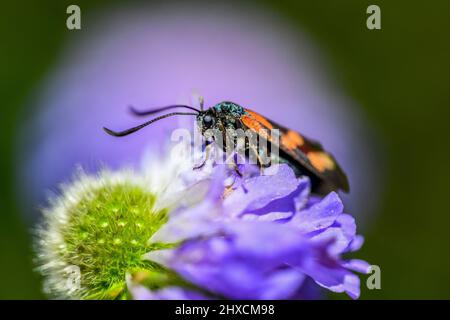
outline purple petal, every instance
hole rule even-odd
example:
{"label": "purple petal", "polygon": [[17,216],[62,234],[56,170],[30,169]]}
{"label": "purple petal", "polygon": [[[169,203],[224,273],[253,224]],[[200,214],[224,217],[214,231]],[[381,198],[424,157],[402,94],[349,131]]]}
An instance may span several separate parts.
{"label": "purple petal", "polygon": [[129,288],[134,300],[205,300],[210,299],[205,296],[197,292],[178,287],[167,287],[157,290],[151,290],[140,285],[134,285]]}
{"label": "purple petal", "polygon": [[278,221],[283,220],[283,221],[292,217],[294,213],[291,211],[287,212],[271,212],[263,215],[251,213],[242,215],[242,220],[249,221]]}
{"label": "purple petal", "polygon": [[355,235],[355,236],[351,242],[348,249],[349,249],[350,252],[353,252],[359,250],[362,246],[364,242],[364,237],[360,235]]}
{"label": "purple petal", "polygon": [[313,205],[309,209],[302,210],[295,215],[288,223],[295,226],[304,234],[312,232],[328,227],[334,223],[337,218],[343,211],[343,205],[339,197],[334,191],[329,194],[323,200]]}
{"label": "purple petal", "polygon": [[264,289],[260,294],[259,298],[263,300],[278,299],[283,299],[291,297],[296,293],[306,277],[303,273],[297,271],[292,269],[288,269],[277,272],[265,281]]}
{"label": "purple petal", "polygon": [[320,285],[334,292],[340,293],[344,292],[348,294],[352,299],[358,299],[360,294],[360,282],[359,277],[349,272],[344,276],[344,280],[341,284],[328,286],[324,284],[317,282]]}
{"label": "purple petal", "polygon": [[252,211],[263,207],[272,201],[287,196],[296,190],[299,185],[299,182],[291,168],[284,164],[278,166],[278,170],[276,174],[272,175],[262,175],[250,178],[243,181],[244,185],[233,191],[224,201],[224,208],[227,215],[235,217],[247,211]]}
{"label": "purple petal", "polygon": [[355,236],[356,232],[356,225],[353,217],[347,214],[340,214],[336,219],[335,223],[321,232],[314,235],[311,239],[315,241],[328,241],[332,242],[329,248],[329,253],[333,255],[338,255],[342,253],[347,252],[350,244],[353,240]]}
{"label": "purple petal", "polygon": [[[261,219],[265,221],[285,221],[292,217],[298,210],[297,208],[300,208],[306,205],[308,197],[310,190],[310,183],[308,177],[302,177],[298,179],[298,186],[296,190],[287,196],[272,201],[265,206],[261,208],[251,211],[247,211],[247,213],[261,216]],[[279,217],[274,216],[273,213],[284,213],[277,216]]]}
{"label": "purple petal", "polygon": [[[156,257],[157,262],[163,262],[188,280],[202,287],[225,296],[238,299],[278,299],[285,298],[294,293],[301,285],[304,279],[304,274],[296,270],[283,268],[285,257],[300,255],[310,256],[303,252],[311,249],[295,229],[279,224],[264,222],[252,222],[238,221],[223,227],[223,236],[189,241],[172,253],[162,258]],[[155,253],[149,253],[146,257],[155,258]],[[273,239],[277,239],[276,243]]]}
{"label": "purple petal", "polygon": [[365,261],[357,259],[353,259],[343,263],[342,265],[348,269],[351,270],[362,273],[367,274],[369,273],[370,265],[370,264]]}
{"label": "purple petal", "polygon": [[298,194],[294,199],[295,207],[296,211],[299,211],[305,207],[308,202],[308,198],[310,194],[310,189],[311,189],[309,177],[304,176],[300,178],[299,192]]}

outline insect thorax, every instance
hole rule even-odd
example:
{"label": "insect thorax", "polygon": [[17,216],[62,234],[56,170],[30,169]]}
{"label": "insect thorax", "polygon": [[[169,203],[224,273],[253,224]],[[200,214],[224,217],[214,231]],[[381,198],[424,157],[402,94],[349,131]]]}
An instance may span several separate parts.
{"label": "insect thorax", "polygon": [[218,120],[220,121],[225,129],[237,129],[236,125],[241,116],[245,114],[245,109],[240,106],[232,102],[224,101],[212,107],[215,109]]}
{"label": "insect thorax", "polygon": [[245,112],[244,108],[235,103],[227,101],[214,105],[213,107],[219,114],[221,113],[228,114],[237,117],[239,117],[246,113]]}
{"label": "insect thorax", "polygon": [[228,136],[233,137],[236,135],[236,130],[241,129],[241,116],[247,113],[244,108],[232,102],[225,101],[217,104],[208,109],[197,116],[197,124],[205,138],[208,138],[213,135],[218,137],[215,138]]}

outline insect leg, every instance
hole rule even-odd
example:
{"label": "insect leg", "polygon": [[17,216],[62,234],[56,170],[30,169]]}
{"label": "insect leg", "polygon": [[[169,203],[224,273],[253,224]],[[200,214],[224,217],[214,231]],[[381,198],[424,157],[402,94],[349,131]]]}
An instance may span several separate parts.
{"label": "insect leg", "polygon": [[249,145],[249,149],[252,153],[253,152],[257,159],[257,164],[260,170],[260,174],[263,175],[264,171],[264,163],[258,151],[257,147],[256,147],[253,145]]}
{"label": "insect leg", "polygon": [[197,165],[193,167],[193,170],[197,170],[202,168],[206,163],[210,156],[210,150],[212,146],[212,141],[206,141],[205,153],[205,157],[201,164]]}
{"label": "insect leg", "polygon": [[232,153],[231,155],[226,158],[225,163],[226,164],[231,168],[233,168],[239,177],[241,177],[243,176],[241,172],[240,172],[237,164],[235,158],[235,153]]}
{"label": "insect leg", "polygon": [[243,175],[242,174],[239,170],[239,169],[235,161],[234,160],[231,164],[231,165],[235,171],[238,176],[242,178]]}
{"label": "insect leg", "polygon": [[[235,155],[237,154],[235,149],[232,150],[234,151],[229,153],[232,153],[227,157],[226,158],[225,163],[230,165],[231,168],[233,168],[238,176],[241,177],[243,176],[241,172],[239,170],[238,166],[236,162]],[[222,125],[222,131],[220,132],[225,132],[225,135],[229,138],[225,139],[225,146],[229,146],[226,143],[227,140],[235,147],[235,142],[234,138],[229,131],[225,130]],[[226,157],[227,155],[227,151],[225,153]],[[228,150],[230,149],[224,148]]]}

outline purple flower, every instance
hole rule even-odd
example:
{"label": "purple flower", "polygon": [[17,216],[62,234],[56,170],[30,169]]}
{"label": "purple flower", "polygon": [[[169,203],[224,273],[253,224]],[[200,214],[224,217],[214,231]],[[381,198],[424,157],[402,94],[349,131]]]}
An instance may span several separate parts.
{"label": "purple flower", "polygon": [[174,249],[149,252],[145,257],[160,263],[174,270],[185,279],[218,297],[237,299],[284,299],[295,298],[302,295],[302,287],[310,279],[320,286],[335,292],[344,292],[355,299],[360,295],[359,278],[352,271],[367,272],[369,265],[361,260],[343,260],[341,254],[359,249],[363,241],[362,237],[357,235],[355,221],[351,216],[343,212],[343,205],[337,194],[333,192],[321,200],[309,194],[310,185],[307,177],[297,178],[288,165],[280,165],[264,175],[254,174],[252,170],[244,170],[244,178],[234,177],[234,181],[223,194],[223,169],[218,168],[210,186],[210,192],[206,199],[195,207],[180,209],[172,214],[168,222],[152,237],[151,241],[181,241],[181,245]]}
{"label": "purple flower", "polygon": [[[143,161],[145,165],[139,173],[131,170],[105,171],[96,176],[81,175],[71,184],[66,186],[45,212],[46,223],[39,231],[39,269],[44,276],[48,293],[67,298],[114,298],[129,291],[135,299],[281,299],[314,298],[320,286],[336,292],[344,292],[353,298],[359,297],[359,279],[352,271],[367,272],[369,264],[360,260],[343,260],[342,254],[360,249],[363,238],[356,235],[355,219],[343,212],[343,204],[334,191],[322,199],[311,195],[309,179],[305,177],[298,178],[287,164],[277,165],[264,169],[263,175],[255,165],[240,165],[238,174],[226,165],[218,165],[210,158],[201,169],[193,170],[194,158],[190,157],[189,144],[181,143],[173,148],[166,159],[151,154]],[[74,288],[67,285],[67,267],[78,267],[81,286]],[[167,267],[162,269],[141,259],[147,259]]]}

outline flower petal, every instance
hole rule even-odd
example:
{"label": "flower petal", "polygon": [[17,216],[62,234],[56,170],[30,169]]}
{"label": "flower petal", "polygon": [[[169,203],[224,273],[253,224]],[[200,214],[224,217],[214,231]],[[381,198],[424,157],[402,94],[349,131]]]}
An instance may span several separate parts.
{"label": "flower petal", "polygon": [[370,264],[363,260],[356,259],[352,259],[343,263],[343,266],[350,270],[366,274],[368,274],[370,269]]}
{"label": "flower petal", "polygon": [[344,276],[344,280],[341,284],[329,286],[319,283],[318,284],[334,292],[340,293],[343,292],[347,293],[352,299],[358,299],[360,295],[360,282],[359,277],[355,275],[349,272]]}
{"label": "flower petal", "polygon": [[236,217],[243,213],[243,212],[255,210],[263,207],[275,200],[287,196],[296,190],[299,184],[299,182],[291,168],[287,164],[282,164],[277,167],[276,173],[272,175],[260,175],[243,180],[243,185],[235,190],[225,199],[223,204],[226,214],[232,217]]}
{"label": "flower petal", "polygon": [[288,223],[295,226],[304,234],[326,228],[333,224],[337,218],[343,211],[343,205],[339,197],[336,192],[330,192],[324,199],[308,208],[297,213]]}
{"label": "flower petal", "polygon": [[132,287],[128,287],[132,295],[133,299],[138,300],[205,300],[209,299],[209,298],[197,292],[178,287],[170,286],[172,287],[167,287],[157,290],[151,290],[143,286],[139,285],[133,285]]}
{"label": "flower petal", "polygon": [[314,235],[311,239],[318,241],[329,241],[334,242],[330,245],[329,250],[330,254],[335,255],[339,255],[345,252],[350,251],[348,249],[356,234],[356,226],[355,221],[353,217],[347,214],[342,214],[338,216],[333,224],[321,232]]}

